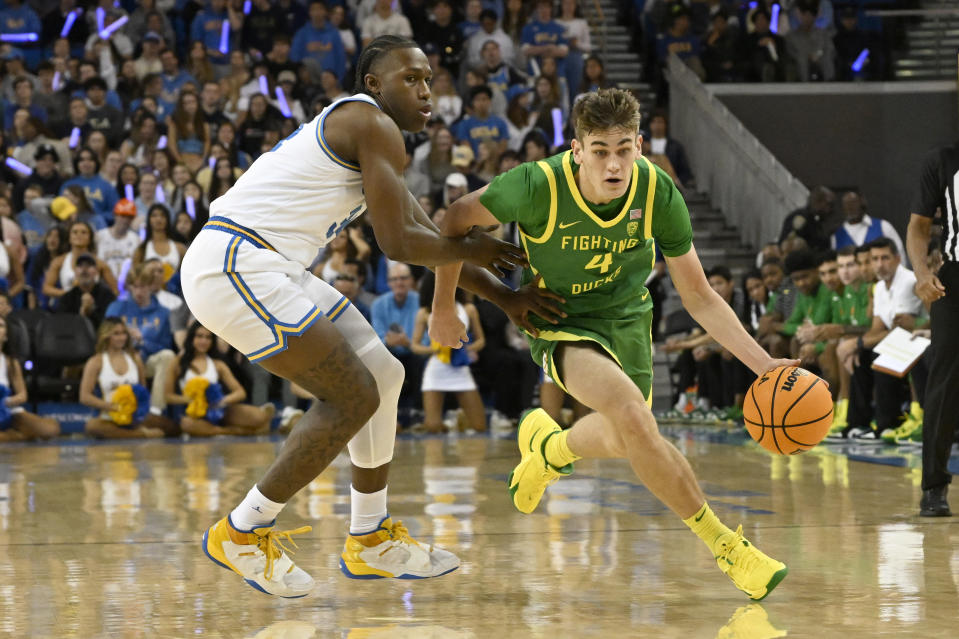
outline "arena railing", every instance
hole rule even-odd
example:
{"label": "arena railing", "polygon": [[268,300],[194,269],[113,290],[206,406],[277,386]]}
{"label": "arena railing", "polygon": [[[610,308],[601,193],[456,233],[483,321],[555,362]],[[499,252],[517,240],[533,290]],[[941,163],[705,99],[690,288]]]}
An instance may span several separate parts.
{"label": "arena railing", "polygon": [[771,238],[778,237],[784,219],[791,211],[806,205],[809,189],[788,171],[783,165],[706,87],[699,78],[673,53],[668,60],[668,75],[670,91],[670,135],[684,144],[696,184],[696,190],[707,193],[712,206],[722,211],[728,221],[737,226],[744,242],[758,248]]}

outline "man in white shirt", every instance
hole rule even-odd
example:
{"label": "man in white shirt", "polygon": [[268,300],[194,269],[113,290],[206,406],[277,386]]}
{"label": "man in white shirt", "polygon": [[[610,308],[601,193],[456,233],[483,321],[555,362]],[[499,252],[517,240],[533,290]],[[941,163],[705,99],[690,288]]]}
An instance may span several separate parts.
{"label": "man in white shirt", "polygon": [[512,66],[516,61],[515,47],[511,37],[498,26],[498,20],[496,12],[491,9],[484,9],[480,15],[480,21],[481,29],[467,39],[466,44],[466,52],[467,68],[474,68],[483,64],[482,53],[483,46],[487,41],[492,40],[498,43],[502,60]]}
{"label": "man in white shirt", "polygon": [[139,236],[132,228],[137,212],[136,204],[126,199],[120,199],[114,207],[114,224],[96,233],[97,256],[110,267],[117,281],[123,281],[121,273],[124,262],[132,258],[133,254],[140,242]]}
{"label": "man in white shirt", "polygon": [[[903,403],[909,399],[909,387],[906,380],[871,369],[871,364],[875,356],[872,350],[894,327],[912,331],[916,327],[924,305],[914,292],[916,276],[901,264],[901,256],[895,243],[890,238],[879,238],[870,245],[870,255],[878,280],[873,293],[873,313],[872,326],[858,341],[858,363],[853,372],[847,420],[849,424],[845,437],[880,443],[882,432],[899,426]],[[876,431],[870,426],[874,414]]]}
{"label": "man in white shirt", "polygon": [[361,34],[363,47],[367,46],[373,39],[382,35],[396,35],[412,38],[413,34],[410,23],[406,17],[400,13],[394,12],[392,8],[392,0],[376,0],[373,13],[362,22]]}
{"label": "man in white shirt", "polygon": [[891,239],[895,243],[897,254],[901,256],[905,255],[901,237],[892,225],[888,221],[866,215],[866,201],[858,192],[850,191],[842,196],[841,203],[842,209],[847,221],[833,233],[831,240],[832,248],[838,250],[850,245],[860,246],[883,237]]}

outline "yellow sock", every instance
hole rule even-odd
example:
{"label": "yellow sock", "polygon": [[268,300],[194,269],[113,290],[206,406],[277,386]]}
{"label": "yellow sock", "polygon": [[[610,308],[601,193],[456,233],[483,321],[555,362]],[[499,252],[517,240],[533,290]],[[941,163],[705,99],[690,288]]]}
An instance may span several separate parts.
{"label": "yellow sock", "polygon": [[582,458],[573,453],[568,446],[567,439],[569,431],[561,431],[549,436],[545,443],[544,454],[546,459],[549,464],[558,469],[574,462]]}
{"label": "yellow sock", "polygon": [[712,550],[714,543],[719,536],[732,531],[721,522],[705,501],[700,510],[693,516],[682,521]]}

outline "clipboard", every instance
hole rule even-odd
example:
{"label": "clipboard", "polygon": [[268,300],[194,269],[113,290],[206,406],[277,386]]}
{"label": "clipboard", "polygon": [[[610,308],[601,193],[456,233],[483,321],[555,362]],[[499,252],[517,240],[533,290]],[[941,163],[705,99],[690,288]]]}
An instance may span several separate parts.
{"label": "clipboard", "polygon": [[872,349],[879,355],[872,363],[871,368],[898,378],[905,377],[930,345],[932,341],[927,338],[915,336],[900,327],[896,327]]}

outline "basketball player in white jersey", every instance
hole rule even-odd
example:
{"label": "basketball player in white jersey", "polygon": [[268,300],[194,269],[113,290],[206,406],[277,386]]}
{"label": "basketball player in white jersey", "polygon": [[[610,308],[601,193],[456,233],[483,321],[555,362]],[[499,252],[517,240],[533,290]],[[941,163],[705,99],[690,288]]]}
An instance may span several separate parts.
{"label": "basketball player in white jersey", "polygon": [[513,268],[525,262],[521,250],[475,229],[460,239],[442,237],[403,184],[405,152],[401,130],[421,131],[431,115],[429,63],[414,41],[387,35],[374,40],[360,55],[356,86],[364,92],[338,101],[259,158],[226,194],[212,203],[209,221],[191,245],[181,266],[184,296],[192,312],[203,325],[274,374],[294,382],[318,398],[293,429],[277,458],[238,507],[203,534],[203,549],[213,561],[240,574],[254,588],[280,597],[303,597],[313,588],[313,579],[291,561],[281,540],[310,529],[274,531],[276,517],[287,501],[326,467],[348,442],[352,464],[351,527],[339,566],[352,578],[432,578],[456,569],[460,562],[454,554],[413,540],[400,522],[393,522],[387,511],[387,473],[394,445],[397,403],[404,374],[402,365],[391,355],[370,326],[346,298],[307,270],[316,252],[366,209],[381,248],[391,259],[431,266],[464,260],[472,266],[462,284],[501,306],[514,321],[528,328],[527,312],[550,318],[559,313],[549,295],[530,286],[513,293],[483,269]]}

